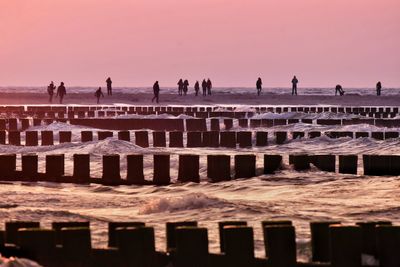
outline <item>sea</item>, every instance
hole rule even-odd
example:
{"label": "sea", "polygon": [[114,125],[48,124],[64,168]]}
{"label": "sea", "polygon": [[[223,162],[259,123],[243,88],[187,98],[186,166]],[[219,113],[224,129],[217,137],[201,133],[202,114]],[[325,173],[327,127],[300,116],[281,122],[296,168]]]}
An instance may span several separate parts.
{"label": "sea", "polygon": [[[153,173],[152,155],[156,153],[169,153],[171,157],[171,176],[173,184],[166,186],[106,186],[95,184],[81,185],[40,182],[0,182],[0,223],[10,220],[27,220],[40,221],[43,227],[50,227],[51,221],[90,221],[92,232],[92,246],[105,247],[107,243],[107,223],[111,221],[142,221],[155,228],[157,249],[162,251],[166,249],[165,222],[194,220],[208,229],[210,252],[219,252],[218,221],[235,220],[245,221],[254,228],[255,250],[258,257],[265,257],[261,224],[262,220],[292,220],[296,230],[298,260],[308,261],[310,257],[310,222],[330,220],[340,221],[344,224],[377,220],[388,220],[398,224],[400,220],[400,182],[398,177],[363,176],[361,154],[379,154],[400,155],[400,139],[376,140],[369,138],[352,139],[348,137],[333,139],[323,136],[312,139],[289,140],[281,145],[277,145],[272,137],[267,147],[239,148],[141,148],[130,142],[118,140],[116,136],[104,140],[80,143],[80,134],[82,130],[100,131],[101,129],[84,127],[57,122],[47,125],[31,127],[27,130],[72,131],[72,143],[33,147],[0,145],[0,154],[17,153],[17,170],[21,169],[20,154],[37,153],[39,157],[39,171],[44,172],[46,154],[65,154],[66,174],[72,175],[72,154],[86,153],[91,155],[91,176],[102,177],[101,157],[105,154],[119,154],[121,158],[121,176],[126,177],[126,154],[144,154],[144,172],[146,180],[151,180]],[[257,176],[249,179],[239,179],[218,183],[207,182],[206,156],[211,154],[255,154],[257,158]],[[288,163],[288,155],[293,153],[346,155],[357,154],[359,158],[357,175],[352,175],[324,172],[312,166],[311,170],[302,172],[296,171]],[[384,131],[389,129],[364,124],[341,126],[327,126],[298,123],[289,125],[257,129],[270,132],[279,131]],[[200,183],[177,183],[178,157],[182,154],[200,154]],[[270,113],[259,114],[254,118],[333,118],[354,118],[360,115],[325,112],[318,114],[295,112],[278,114]],[[274,174],[263,175],[263,158],[264,154],[282,154],[284,162],[283,168]],[[353,94],[375,94],[374,89],[348,89]],[[298,93],[328,94],[328,88],[317,88]],[[92,88],[71,88],[80,92],[93,92]],[[142,90],[147,93],[150,88],[121,88],[121,90]],[[21,92],[31,92],[33,88],[12,88]],[[235,92],[246,94],[249,88],[236,88]],[[230,94],[231,88],[219,88],[221,93]],[[240,110],[253,110],[254,107],[243,105]],[[149,116],[167,118],[172,116],[164,114]],[[390,94],[398,95],[400,90],[390,90]],[[242,130],[235,121],[233,130]],[[126,115],[121,117],[141,117],[137,115]],[[287,88],[276,90],[276,95],[280,93]],[[2,88],[0,93],[12,89]],[[400,131],[397,127],[390,131]]]}

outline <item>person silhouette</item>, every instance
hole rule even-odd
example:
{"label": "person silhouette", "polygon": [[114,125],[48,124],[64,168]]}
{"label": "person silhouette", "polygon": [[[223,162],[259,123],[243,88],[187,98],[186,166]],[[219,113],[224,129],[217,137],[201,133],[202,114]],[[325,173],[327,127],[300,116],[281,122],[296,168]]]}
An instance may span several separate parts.
{"label": "person silhouette", "polygon": [[377,96],[380,96],[381,94],[382,85],[380,81],[378,81],[378,83],[376,85],[376,90]]}
{"label": "person silhouette", "polygon": [[61,97],[59,99],[59,103],[62,104],[63,99],[66,94],[66,89],[63,82],[61,82],[57,89],[57,92],[56,97],[60,96],[58,97]]}
{"label": "person silhouette", "polygon": [[183,89],[184,84],[182,79],[180,79],[177,84],[178,86],[178,94],[181,95],[182,95]]}
{"label": "person silhouette", "polygon": [[153,90],[154,96],[152,99],[152,103],[155,99],[157,104],[158,102],[159,104],[159,93],[160,89],[158,81],[156,81],[153,86]]}
{"label": "person silhouette", "polygon": [[207,82],[207,94],[210,95],[211,95],[212,83],[210,79],[208,79]]}
{"label": "person silhouette", "polygon": [[298,80],[296,76],[294,76],[292,80],[292,95],[297,95],[297,85],[299,81]]}
{"label": "person silhouette", "polygon": [[102,91],[102,89],[100,86],[95,92],[95,94],[94,94],[97,99],[97,104],[99,104],[100,97],[104,97],[104,95]]}
{"label": "person silhouette", "polygon": [[106,81],[107,87],[107,95],[112,95],[112,81],[110,77],[108,77]]}
{"label": "person silhouette", "polygon": [[189,83],[187,79],[185,79],[183,83],[183,91],[184,95],[186,95],[188,90]]}
{"label": "person silhouette", "polygon": [[56,88],[53,81],[51,81],[51,82],[47,88],[47,89],[49,96],[49,103],[52,103],[52,99],[53,99],[54,92]]}
{"label": "person silhouette", "polygon": [[206,96],[207,90],[207,83],[205,79],[203,79],[202,84],[203,96]]}
{"label": "person silhouette", "polygon": [[200,90],[199,81],[196,81],[195,86],[194,84],[195,96],[198,96],[199,88]]}
{"label": "person silhouette", "polygon": [[262,81],[260,77],[259,77],[256,83],[257,93],[259,97],[262,89]]}
{"label": "person silhouette", "polygon": [[339,83],[337,86],[336,84],[335,91],[335,97],[339,92],[340,96],[342,96],[344,95],[344,91],[341,85]]}

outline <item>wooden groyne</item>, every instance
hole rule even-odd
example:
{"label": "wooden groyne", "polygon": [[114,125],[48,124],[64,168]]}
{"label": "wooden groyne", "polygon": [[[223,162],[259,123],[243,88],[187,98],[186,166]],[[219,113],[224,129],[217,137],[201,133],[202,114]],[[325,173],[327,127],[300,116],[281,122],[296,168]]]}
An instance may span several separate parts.
{"label": "wooden groyne", "polygon": [[[153,164],[153,177],[144,177],[144,155],[137,154],[126,155],[127,171],[126,177],[122,177],[120,167],[121,156],[117,154],[102,155],[102,177],[92,177],[90,170],[91,161],[89,154],[74,154],[72,159],[73,167],[73,172],[72,176],[65,175],[65,154],[45,155],[45,173],[38,172],[38,154],[21,155],[21,171],[16,170],[17,154],[0,155],[0,181],[45,181],[63,183],[93,183],[109,185],[142,185],[146,184],[161,185],[169,185],[173,179],[179,182],[200,182],[200,156],[192,154],[176,155],[178,159],[178,177],[171,177],[170,171],[173,167],[170,163],[171,154],[163,154],[145,155],[150,158]],[[218,154],[202,156],[206,157],[207,181],[212,182],[218,182],[241,178],[245,179],[265,174],[271,174],[281,169],[284,162],[282,155],[263,154],[263,167],[261,172],[256,169],[257,155],[248,153],[232,155]],[[288,163],[295,171],[309,171],[312,165],[322,171],[349,174],[358,174],[358,155],[317,155],[295,154],[288,157]],[[400,156],[394,155],[362,155],[363,175],[385,175],[396,176],[400,175]],[[337,158],[339,163],[336,169]]]}
{"label": "wooden groyne", "polygon": [[265,256],[256,258],[254,250],[254,235],[253,228],[247,225],[246,221],[222,221],[218,223],[220,251],[211,253],[209,249],[208,229],[203,227],[196,221],[166,222],[166,251],[156,251],[154,228],[139,221],[112,222],[108,223],[108,245],[105,249],[92,247],[91,240],[90,221],[53,222],[50,229],[40,228],[40,223],[33,221],[9,221],[5,223],[5,230],[0,232],[0,251],[2,255],[24,257],[34,260],[47,267],[71,266],[94,267],[123,267],[127,266],[138,267],[163,267],[167,266],[186,267],[294,267],[298,266],[311,267],[323,266],[336,267],[362,267],[362,255],[373,257],[383,267],[395,267],[400,265],[400,255],[397,251],[400,245],[400,228],[387,221],[360,222],[354,225],[343,225],[337,221],[310,222],[311,242],[311,262],[298,262],[297,257],[296,230],[291,221],[280,221],[268,220],[261,222]]}

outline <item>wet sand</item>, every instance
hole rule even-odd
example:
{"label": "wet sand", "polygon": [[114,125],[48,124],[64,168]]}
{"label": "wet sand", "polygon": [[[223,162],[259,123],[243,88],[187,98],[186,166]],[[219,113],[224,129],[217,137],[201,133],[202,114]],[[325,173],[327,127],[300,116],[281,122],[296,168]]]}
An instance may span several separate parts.
{"label": "wet sand", "polygon": [[[265,94],[258,96],[251,92],[247,94],[239,93],[220,93],[216,92],[214,95],[205,97],[201,96],[195,96],[192,94],[185,96],[170,93],[160,94],[160,105],[215,105],[219,104],[228,105],[332,105],[355,106],[396,106],[400,105],[400,95],[382,96],[379,97],[371,95],[351,95],[339,96],[317,95],[301,95],[295,96],[289,95]],[[2,92],[0,95],[0,105],[45,104],[49,104],[47,95],[42,93],[38,94],[34,93],[9,93]],[[130,94],[117,92],[110,96],[106,96],[100,100],[100,104],[119,104],[142,105],[151,105],[152,93],[134,93]],[[76,104],[89,105],[96,104],[96,100],[93,93],[70,93],[64,97],[63,104]],[[53,98],[53,104],[58,104],[58,98]]]}

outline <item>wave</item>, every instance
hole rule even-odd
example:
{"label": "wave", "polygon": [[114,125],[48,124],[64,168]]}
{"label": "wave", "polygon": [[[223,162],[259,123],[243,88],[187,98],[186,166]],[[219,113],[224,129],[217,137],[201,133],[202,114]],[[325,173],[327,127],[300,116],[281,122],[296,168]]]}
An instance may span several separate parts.
{"label": "wave", "polygon": [[[15,220],[23,220],[42,221],[43,219],[47,221],[56,221],[61,220],[61,221],[65,220],[72,221],[89,221],[93,222],[97,221],[106,222],[110,219],[104,218],[100,215],[96,216],[89,213],[87,214],[82,214],[79,212],[73,212],[69,210],[63,209],[41,208],[26,207],[24,208],[18,208],[12,211],[12,215]],[[1,215],[6,217],[6,213]],[[9,216],[11,214],[7,214]],[[92,207],[95,208],[95,206]]]}
{"label": "wave", "polygon": [[18,205],[16,204],[10,204],[0,203],[0,209],[10,209],[18,207]]}
{"label": "wave", "polygon": [[92,187],[90,187],[90,191],[94,193],[115,193],[117,192],[113,187],[100,185],[95,185]]}
{"label": "wave", "polygon": [[257,114],[251,118],[254,119],[314,119],[312,120],[321,119],[346,119],[359,118],[363,118],[363,116],[353,114],[343,113],[336,113],[328,112],[314,113],[292,112],[277,113],[269,112],[265,113]]}
{"label": "wave", "polygon": [[199,209],[224,206],[227,202],[217,198],[209,197],[202,193],[195,193],[177,197],[164,197],[149,201],[139,208],[139,214],[147,214],[169,212],[176,212],[190,210],[195,210]]}
{"label": "wave", "polygon": [[61,131],[74,131],[97,130],[101,130],[99,129],[98,129],[86,126],[73,125],[71,124],[59,122],[54,122],[52,123],[47,125],[33,126],[30,127],[26,130],[33,131],[52,131],[56,132]]}
{"label": "wave", "polygon": [[396,206],[394,207],[383,207],[379,209],[368,209],[364,211],[360,211],[348,213],[345,214],[348,216],[362,216],[360,217],[367,216],[378,216],[384,218],[394,218],[392,217],[400,218],[400,207]]}
{"label": "wave", "polygon": [[131,114],[121,115],[117,115],[116,118],[121,119],[192,119],[195,117],[183,114],[177,115],[179,116],[175,116],[165,113],[161,113],[161,114],[154,115],[156,114],[148,115]]}

